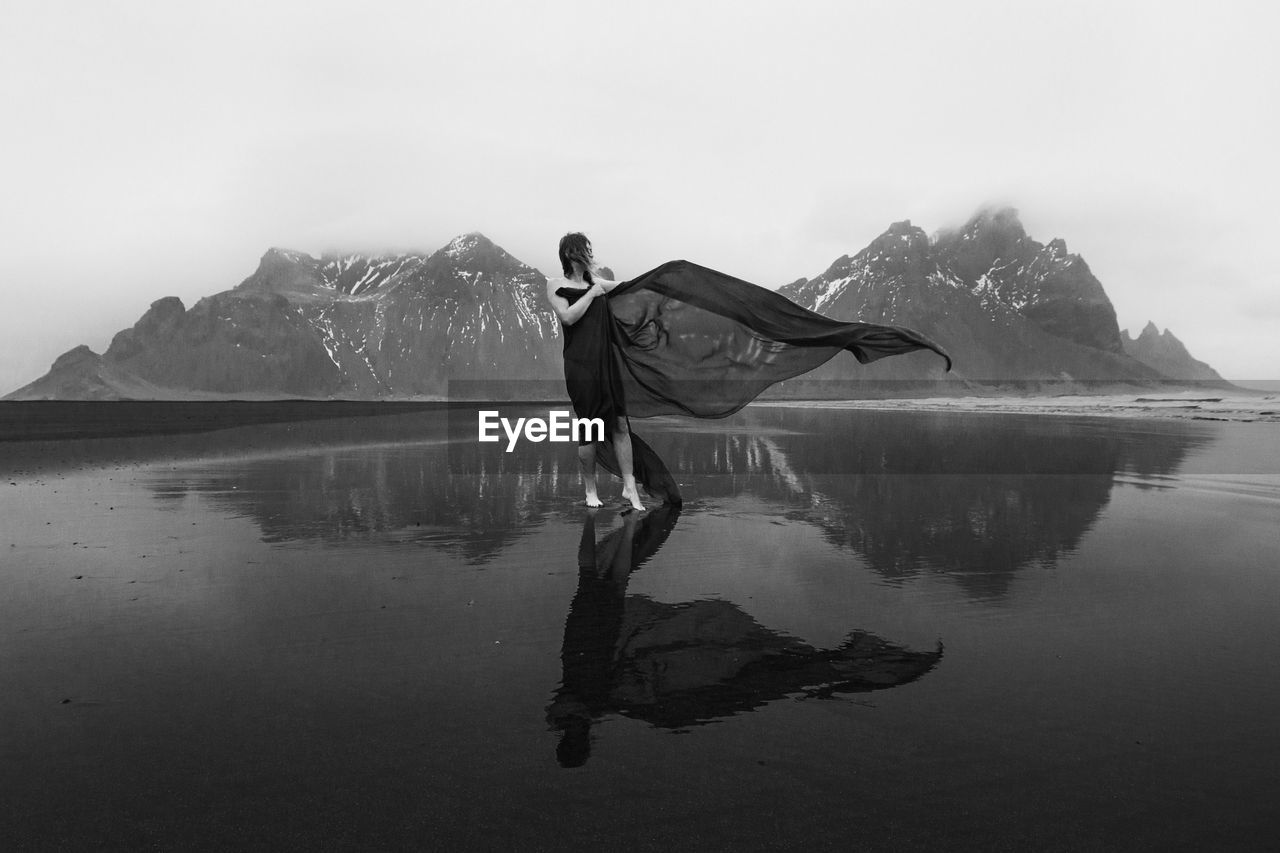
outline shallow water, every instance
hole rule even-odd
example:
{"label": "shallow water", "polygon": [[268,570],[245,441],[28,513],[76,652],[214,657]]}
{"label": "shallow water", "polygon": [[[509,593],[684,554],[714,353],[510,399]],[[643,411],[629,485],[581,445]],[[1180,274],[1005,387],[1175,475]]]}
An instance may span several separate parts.
{"label": "shallow water", "polygon": [[0,443],[0,684],[0,834],[18,848],[332,849],[514,848],[925,849],[956,845],[1017,849],[1269,847],[1280,780],[1280,691],[1272,645],[1280,610],[1280,431],[1273,424],[1177,422],[1010,415],[759,408],[716,423],[666,420],[634,424],[675,471],[687,501],[679,511],[654,509],[643,517],[583,509],[572,446],[523,443],[512,453],[476,442],[474,412],[457,410],[253,425],[192,435]]}

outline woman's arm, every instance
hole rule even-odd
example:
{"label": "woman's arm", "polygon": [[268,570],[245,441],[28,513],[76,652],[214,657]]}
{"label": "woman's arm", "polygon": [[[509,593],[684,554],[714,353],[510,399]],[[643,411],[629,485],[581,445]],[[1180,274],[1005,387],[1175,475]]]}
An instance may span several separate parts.
{"label": "woman's arm", "polygon": [[549,286],[547,294],[548,299],[554,312],[565,326],[569,326],[577,322],[586,312],[594,298],[603,294],[604,290],[598,281],[571,305],[566,298],[558,295]]}

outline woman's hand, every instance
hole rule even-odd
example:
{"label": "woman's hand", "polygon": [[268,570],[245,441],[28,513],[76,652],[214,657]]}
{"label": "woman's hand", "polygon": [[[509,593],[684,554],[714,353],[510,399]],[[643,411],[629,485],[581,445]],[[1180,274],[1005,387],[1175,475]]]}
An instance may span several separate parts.
{"label": "woman's hand", "polygon": [[600,282],[594,282],[588,291],[586,295],[592,297],[603,296],[606,291]]}

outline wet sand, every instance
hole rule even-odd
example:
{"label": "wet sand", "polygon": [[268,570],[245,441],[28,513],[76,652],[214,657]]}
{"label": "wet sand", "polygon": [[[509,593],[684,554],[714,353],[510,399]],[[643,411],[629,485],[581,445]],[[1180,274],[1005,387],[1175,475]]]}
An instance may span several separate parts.
{"label": "wet sand", "polygon": [[1181,390],[1101,395],[1082,395],[930,397],[878,400],[781,402],[760,402],[760,406],[835,408],[901,411],[987,412],[1098,417],[1280,423],[1280,395],[1242,389],[1238,391],[1206,388],[1186,391]]}
{"label": "wet sand", "polygon": [[1,834],[8,849],[939,849],[1264,849],[1273,840],[1280,699],[1271,647],[1279,610],[1280,427],[1263,423],[948,412],[760,407],[725,421],[634,424],[678,474],[686,506],[639,517],[582,508],[571,446],[521,444],[512,455],[474,442],[473,413],[454,409],[259,423],[196,433],[0,443],[0,758]]}

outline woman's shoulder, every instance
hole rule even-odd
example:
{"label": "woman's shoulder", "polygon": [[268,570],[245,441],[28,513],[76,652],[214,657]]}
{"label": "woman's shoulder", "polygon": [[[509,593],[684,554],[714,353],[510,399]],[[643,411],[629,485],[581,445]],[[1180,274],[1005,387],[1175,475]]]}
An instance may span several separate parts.
{"label": "woman's shoulder", "polygon": [[585,285],[580,286],[572,280],[567,278],[563,278],[559,280],[548,279],[547,286],[548,293],[558,293],[561,291],[568,291],[576,293],[581,293],[591,288]]}

